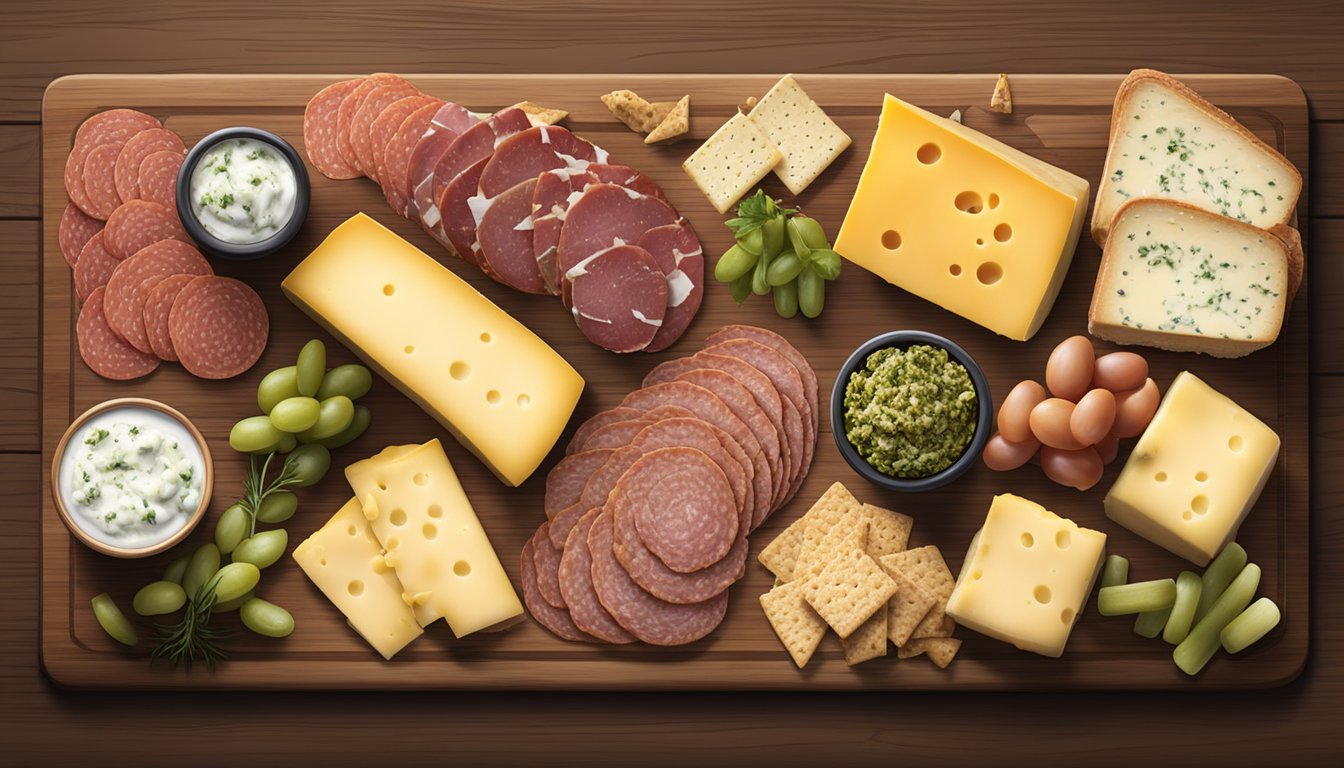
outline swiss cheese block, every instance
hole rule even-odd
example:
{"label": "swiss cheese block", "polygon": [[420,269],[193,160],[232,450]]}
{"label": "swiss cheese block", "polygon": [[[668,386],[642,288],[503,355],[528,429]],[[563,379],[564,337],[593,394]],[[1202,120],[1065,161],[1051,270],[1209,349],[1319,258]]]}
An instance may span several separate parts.
{"label": "swiss cheese block", "polygon": [[1266,424],[1189,372],[1183,372],[1173,381],[1147,430],[1143,433],[1103,503],[1107,516],[1137,534],[1203,567],[1236,536],[1241,524],[1258,499],[1277,461],[1281,439]]}
{"label": "swiss cheese block", "polygon": [[702,144],[683,164],[683,169],[722,215],[726,212],[781,161],[782,155],[778,147],[749,119],[740,113],[735,114]]}
{"label": "swiss cheese block", "polygon": [[1060,657],[1103,563],[1106,534],[1082,527],[1023,497],[1006,494],[994,497],[984,525],[974,537],[945,611],[960,624],[986,635],[1012,644],[1020,649],[1051,657]]}
{"label": "swiss cheese block", "polygon": [[1177,200],[1266,229],[1290,220],[1302,187],[1301,175],[1287,159],[1265,144],[1232,117],[1177,80],[1157,71],[1140,69],[1132,72],[1120,86],[1113,110],[1108,151],[1091,224],[1093,239],[1102,244],[1114,215],[1124,201],[1140,197],[1158,197]]}
{"label": "swiss cheese block", "polygon": [[458,638],[522,616],[522,606],[438,439],[419,446],[394,446],[377,455],[348,466],[345,472],[375,536],[387,551],[385,562],[393,567],[421,625],[443,617]]}
{"label": "swiss cheese block", "polygon": [[373,533],[358,501],[352,498],[323,526],[296,547],[292,556],[315,586],[345,615],[350,625],[385,658],[389,659],[422,633],[421,626],[403,597],[402,586],[391,568],[385,564],[383,549]]}
{"label": "swiss cheese block", "polygon": [[1082,227],[1089,187],[1086,181],[951,120],[942,118],[887,94],[875,139],[853,200],[835,242],[835,250],[849,260],[900,287],[1002,335],[1019,341],[1031,338],[1048,315],[1068,269]]}
{"label": "swiss cheese block", "polygon": [[1129,201],[1118,210],[1105,245],[1092,300],[1088,328],[1092,335],[1122,344],[1138,344],[1170,350],[1202,352],[1220,357],[1240,357],[1273,343],[1280,332],[1290,293],[1290,261],[1294,256],[1287,243],[1265,230],[1175,201],[1145,198]]}
{"label": "swiss cheese block", "polygon": [[527,479],[546,456],[566,426],[585,384],[580,375],[542,340],[438,262],[361,212],[337,227],[281,284],[287,296],[447,429],[506,483],[515,487]]}

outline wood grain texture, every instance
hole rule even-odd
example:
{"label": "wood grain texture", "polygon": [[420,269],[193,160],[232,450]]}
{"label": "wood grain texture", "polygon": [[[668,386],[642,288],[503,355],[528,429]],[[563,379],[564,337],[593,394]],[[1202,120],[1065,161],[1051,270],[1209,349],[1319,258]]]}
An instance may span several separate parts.
{"label": "wood grain texture", "polygon": [[[199,670],[145,675],[141,656],[116,648],[81,606],[103,589],[124,602],[169,561],[207,538],[240,483],[244,461],[226,447],[229,426],[255,410],[255,385],[265,372],[288,363],[307,337],[326,336],[278,294],[279,279],[341,220],[360,209],[395,228],[541,335],[591,383],[572,424],[618,403],[659,361],[689,354],[715,329],[735,321],[765,325],[786,334],[809,357],[826,392],[849,351],[876,333],[901,327],[925,329],[953,338],[980,361],[999,400],[1022,376],[1039,376],[1054,344],[1085,329],[1099,251],[1089,240],[1082,244],[1050,319],[1031,343],[1013,343],[893,288],[852,264],[829,290],[828,310],[818,321],[782,321],[762,298],[737,307],[722,285],[709,284],[699,316],[682,342],[660,355],[613,356],[586,342],[555,300],[510,292],[446,253],[383,205],[377,188],[366,182],[336,182],[317,177],[308,221],[294,243],[264,263],[215,263],[258,289],[272,314],[270,345],[255,369],[231,382],[201,382],[168,365],[140,382],[102,381],[70,354],[72,319],[69,270],[56,249],[54,212],[65,206],[63,190],[49,183],[44,190],[44,457],[77,413],[112,396],[154,396],[184,411],[211,441],[220,492],[193,543],[142,563],[110,561],[75,545],[50,509],[43,519],[43,655],[48,672],[68,686],[251,688],[698,689],[892,690],[1118,688],[1201,689],[1276,686],[1294,679],[1307,654],[1307,307],[1299,302],[1278,343],[1253,358],[1256,364],[1143,350],[1154,376],[1164,388],[1180,370],[1192,370],[1264,419],[1285,441],[1279,467],[1239,538],[1266,570],[1262,590],[1284,609],[1286,619],[1273,637],[1242,656],[1222,660],[1195,681],[1178,672],[1163,649],[1132,635],[1126,621],[1105,621],[1089,608],[1077,625],[1064,661],[1035,657],[967,631],[957,663],[947,671],[887,658],[851,671],[830,643],[800,673],[789,664],[757,604],[771,577],[754,562],[731,596],[728,619],[711,637],[685,648],[601,648],[561,642],[531,623],[504,634],[475,636],[454,642],[435,627],[388,665],[376,658],[293,566],[268,570],[264,595],[294,611],[301,629],[281,643],[245,637],[235,643],[234,661],[211,676]],[[749,94],[764,94],[773,76],[422,76],[411,77],[425,91],[484,112],[528,98],[564,106],[573,129],[653,177],[696,228],[709,255],[723,252],[732,242],[722,220],[678,166]],[[798,79],[854,139],[854,147],[795,202],[836,233],[867,156],[883,91],[894,93],[941,114],[961,108],[966,123],[1087,178],[1097,178],[1104,157],[1111,106],[1121,76],[1016,76],[1014,115],[996,116],[982,106],[995,76],[805,76]],[[290,76],[236,78],[80,76],[51,85],[43,105],[44,179],[58,178],[75,128],[90,112],[116,105],[148,110],[191,142],[227,124],[256,124],[300,143],[303,106],[331,78]],[[827,429],[822,430],[812,470],[796,499],[767,524],[752,543],[755,553],[835,480],[847,483],[862,499],[915,514],[915,543],[937,543],[955,571],[995,492],[1017,492],[1109,535],[1109,550],[1129,556],[1136,579],[1174,575],[1184,564],[1103,518],[1100,501],[1122,464],[1112,465],[1104,481],[1084,495],[1053,485],[1034,468],[1002,475],[979,466],[948,489],[910,499],[865,485],[843,462]],[[544,474],[560,451],[519,489],[506,489],[414,406],[381,383],[368,400],[376,422],[367,434],[337,455],[337,467],[391,444],[440,437],[498,553],[517,583],[517,552],[540,520]],[[1307,119],[1300,89],[1282,77],[1190,76],[1186,81],[1307,168]],[[661,100],[689,92],[695,106],[689,140],[651,149],[609,115],[597,96],[622,86]],[[287,526],[296,544],[350,496],[348,485],[333,477],[302,495],[304,511]],[[328,337],[334,365],[349,354]],[[773,178],[764,187],[777,197],[786,193]]]}
{"label": "wood grain texture", "polygon": [[0,451],[35,451],[40,446],[37,439],[39,395],[37,362],[38,330],[38,303],[39,225],[34,221],[0,221],[0,402],[5,406],[0,420]]}
{"label": "wood grain texture", "polygon": [[35,193],[38,179],[38,143],[39,133],[37,125],[0,125],[0,218],[35,218],[38,214],[38,197]]}

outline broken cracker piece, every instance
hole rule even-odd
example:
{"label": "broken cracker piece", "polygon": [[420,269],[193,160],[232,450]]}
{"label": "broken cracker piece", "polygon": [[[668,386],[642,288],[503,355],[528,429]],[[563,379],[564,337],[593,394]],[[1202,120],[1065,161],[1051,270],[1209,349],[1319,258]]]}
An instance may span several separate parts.
{"label": "broken cracker piece", "polygon": [[568,116],[569,112],[562,110],[543,106],[531,101],[522,101],[512,106],[519,109],[533,118],[535,122],[547,125],[555,125]]}
{"label": "broken cracker piece", "polygon": [[868,533],[865,545],[869,554],[876,559],[888,554],[892,554],[906,549],[913,527],[913,517],[870,504],[865,503],[860,505],[860,513],[868,522]]}
{"label": "broken cracker piece", "polygon": [[996,112],[1004,114],[1010,114],[1013,110],[1011,92],[1009,88],[1008,79],[1006,73],[1001,73],[998,77],[990,102],[990,110]]}
{"label": "broken cracker piece", "polygon": [[623,89],[611,92],[600,97],[611,113],[634,131],[647,134],[659,125],[676,104],[675,102],[663,102],[652,104],[632,91]]}
{"label": "broken cracker piece", "polygon": [[943,669],[948,666],[959,651],[962,641],[956,638],[947,637],[912,640],[904,646],[897,649],[897,659],[904,659],[911,658],[921,655],[927,655],[934,664]]}
{"label": "broken cracker piece", "polygon": [[661,121],[644,140],[645,145],[661,142],[687,133],[689,129],[689,95],[683,97],[675,104]]}
{"label": "broken cracker piece", "polygon": [[937,602],[937,598],[917,585],[903,572],[892,563],[890,555],[881,557],[879,562],[898,587],[888,604],[888,637],[896,646],[903,646],[908,642],[914,632]]}
{"label": "broken cracker piece", "polygon": [[761,605],[772,628],[789,653],[798,668],[805,667],[826,633],[826,623],[803,598],[803,584],[795,582],[776,586],[760,598]]}

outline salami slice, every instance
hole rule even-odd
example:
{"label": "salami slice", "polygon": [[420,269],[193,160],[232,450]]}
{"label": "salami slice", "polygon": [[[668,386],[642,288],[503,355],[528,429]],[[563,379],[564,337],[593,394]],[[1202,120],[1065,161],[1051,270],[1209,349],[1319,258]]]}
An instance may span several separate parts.
{"label": "salami slice", "polygon": [[589,418],[577,428],[566,450],[567,455],[586,450],[586,442],[589,436],[598,429],[606,425],[638,416],[641,411],[631,408],[625,408],[617,407],[600,412]]}
{"label": "salami slice", "polygon": [[475,240],[475,222],[468,201],[488,160],[482,159],[461,173],[444,189],[443,194],[436,198],[434,212],[439,219],[437,228],[429,232],[458,257],[476,266],[483,266]]}
{"label": "salami slice", "polygon": [[436,101],[425,105],[408,115],[393,133],[384,150],[383,157],[385,172],[381,178],[384,195],[390,206],[401,216],[408,216],[409,186],[408,178],[412,154],[421,139],[429,129],[434,116],[448,105],[443,102]]}
{"label": "salami slice", "polygon": [[[130,109],[114,109],[98,113],[85,120],[77,131],[63,174],[64,186],[72,202],[83,211],[94,218],[105,219],[106,215],[99,216],[86,192],[84,184],[84,168],[87,157],[93,149],[106,144],[122,145],[133,135],[143,130],[162,127],[158,120],[146,114]],[[112,181],[115,188],[115,177]]]}
{"label": "salami slice", "polygon": [[569,533],[586,512],[594,507],[577,502],[558,511],[550,521],[550,525],[547,534],[551,541],[551,545],[562,549]]}
{"label": "salami slice", "polygon": [[554,607],[563,609],[567,607],[559,587],[559,571],[561,551],[552,546],[548,535],[549,521],[539,527],[532,537],[533,560],[537,570],[537,581],[538,589],[544,600]]}
{"label": "salami slice", "polygon": [[593,638],[585,634],[575,626],[567,611],[553,607],[541,597],[537,583],[537,573],[533,557],[533,543],[530,538],[524,546],[520,556],[520,577],[524,600],[529,612],[536,621],[553,634],[562,639],[574,642],[591,641]]}
{"label": "salami slice", "polygon": [[104,144],[91,150],[85,159],[83,173],[83,186],[86,193],[88,202],[92,207],[91,213],[97,218],[106,219],[114,212],[123,201],[117,193],[115,181],[115,165],[121,149],[120,144]]}
{"label": "salami slice", "polygon": [[609,494],[624,473],[643,455],[643,451],[629,447],[624,447],[613,451],[607,461],[593,473],[585,487],[578,503],[556,515],[551,524],[549,533],[552,544],[558,548],[562,548],[572,527],[588,510],[601,507],[606,503]]}
{"label": "salami slice", "polygon": [[541,125],[522,130],[497,143],[490,161],[482,174],[478,191],[484,198],[492,198],[526,179],[534,179],[540,174],[552,169],[567,168],[579,172],[586,170],[590,163],[607,161],[607,153],[563,127],[554,125]]}
{"label": "salami slice", "polygon": [[74,280],[77,296],[81,302],[87,301],[95,289],[105,286],[119,262],[104,246],[105,229],[93,235],[82,249],[74,270]]}
{"label": "salami slice", "polygon": [[617,517],[626,514],[633,515],[638,535],[648,549],[674,571],[688,573],[708,567],[726,557],[738,534],[738,512],[729,482],[720,467],[703,453],[692,448],[668,447],[646,453],[628,469],[612,491],[605,507]]}
{"label": "salami slice", "polygon": [[[532,126],[530,119],[521,109],[511,107],[500,111],[462,132],[439,157],[433,171],[431,206],[420,207],[421,223],[430,233],[455,250],[460,257],[468,259],[467,251],[474,241],[475,220],[466,201],[477,192],[480,174],[497,146],[505,139]],[[468,183],[456,183],[461,175],[472,169],[477,176]],[[443,209],[445,199],[453,204],[453,211]],[[460,231],[454,236],[453,229]]]}
{"label": "salami slice", "polygon": [[169,327],[172,345],[183,366],[194,375],[208,379],[223,379],[238,375],[249,369],[260,356],[265,347],[269,330],[269,318],[260,297],[246,284],[234,279],[216,276],[203,276],[195,279],[179,293],[170,312]]}
{"label": "salami slice", "polygon": [[637,532],[633,515],[616,513],[613,517],[614,533],[614,552],[618,560],[636,584],[655,597],[674,604],[693,604],[711,599],[725,590],[743,576],[749,552],[749,544],[746,534],[739,534],[725,557],[709,567],[690,573],[680,573],[669,568],[644,545]]}
{"label": "salami slice", "polygon": [[638,415],[631,419],[609,424],[593,432],[588,441],[587,446],[588,450],[599,449],[615,449],[631,445],[637,435],[646,427],[653,423],[650,419],[642,418]]}
{"label": "salami slice", "polygon": [[700,309],[705,281],[704,272],[705,262],[701,245],[690,224],[683,219],[677,223],[653,228],[647,231],[635,244],[649,252],[655,259],[668,284],[667,305],[663,323],[644,352],[657,352],[668,348],[682,336]]}
{"label": "salami slice", "polygon": [[143,198],[139,182],[141,165],[144,159],[153,153],[164,151],[175,153],[180,157],[184,156],[185,147],[181,139],[174,131],[164,128],[150,128],[133,135],[122,147],[116,159],[114,169],[115,190],[122,201]]}
{"label": "salami slice", "polygon": [[676,447],[694,449],[705,455],[718,466],[727,479],[732,492],[734,507],[738,512],[739,530],[745,533],[751,525],[750,488],[748,476],[742,465],[736,462],[723,447],[713,427],[693,416],[660,419],[648,425],[637,434],[630,444],[646,453],[663,448]]}
{"label": "salami slice", "polygon": [[[665,202],[613,184],[599,183],[589,186],[568,209],[557,250],[557,268],[561,277],[567,277],[574,268],[594,254],[618,243],[636,243],[649,229],[677,222],[676,212]],[[558,279],[567,308],[572,306],[572,279]],[[666,285],[661,292],[666,305]]]}
{"label": "salami slice", "polygon": [[575,625],[583,631],[601,640],[615,644],[624,644],[634,642],[636,638],[623,629],[602,605],[593,586],[592,575],[592,557],[587,540],[593,523],[602,511],[595,509],[584,515],[572,529],[566,541],[558,573],[560,590]]}
{"label": "salami slice", "polygon": [[489,274],[500,282],[516,290],[532,294],[546,294],[547,290],[533,255],[532,237],[533,231],[532,207],[533,190],[538,181],[534,178],[521,182],[493,199],[481,218],[476,231],[480,254]]}
{"label": "salami slice", "polygon": [[565,279],[572,287],[574,317],[585,337],[602,348],[619,353],[638,351],[647,347],[662,325],[667,306],[668,284],[653,257],[642,248],[631,245],[618,245],[594,253],[576,264],[566,272]]}
{"label": "salami slice", "polygon": [[104,232],[106,249],[117,259],[125,259],[145,247],[161,240],[174,239],[190,244],[190,239],[182,227],[175,210],[166,206],[142,200],[134,200],[121,205],[108,219]]}
{"label": "salami slice", "polygon": [[72,203],[67,203],[62,213],[58,230],[58,242],[63,256],[72,269],[76,266],[81,252],[90,239],[104,228],[103,222],[88,215]]}
{"label": "salami slice", "polygon": [[141,199],[158,204],[176,210],[176,193],[179,171],[185,159],[182,153],[174,151],[160,151],[148,155],[141,163],[138,174],[137,188]]}
{"label": "salami slice", "polygon": [[338,115],[345,100],[365,79],[356,78],[331,84],[319,91],[307,104],[304,115],[303,132],[304,150],[313,167],[328,178],[339,180],[357,178],[360,173],[347,162],[341,152],[338,137]]}
{"label": "salami slice", "polygon": [[728,594],[726,590],[704,602],[680,605],[660,600],[638,586],[620,564],[614,553],[614,528],[611,514],[604,512],[594,520],[588,539],[589,548],[593,559],[592,572],[594,589],[601,603],[621,626],[640,640],[653,645],[670,646],[687,644],[706,636],[721,623],[726,613]]}
{"label": "salami slice", "polygon": [[612,450],[584,450],[569,455],[556,464],[548,474],[545,485],[544,510],[548,520],[552,518],[562,509],[578,502],[584,488],[592,474],[610,458]]}
{"label": "salami slice", "polygon": [[144,325],[144,305],[154,284],[145,284],[149,280],[178,274],[211,275],[213,271],[208,262],[194,247],[176,240],[164,240],[149,245],[118,264],[108,282],[104,303],[109,326],[125,341],[143,353],[154,353]]}
{"label": "salami slice", "polygon": [[419,95],[420,91],[408,81],[398,76],[388,75],[378,81],[373,89],[369,91],[352,116],[350,127],[350,141],[357,160],[357,165],[366,176],[378,182],[374,145],[371,127],[373,122],[385,108],[405,97]]}
{"label": "salami slice", "polygon": [[[804,384],[805,392],[814,419],[819,419],[818,400],[818,381],[814,370],[806,358],[797,348],[781,335],[763,328],[746,325],[729,325],[718,330],[704,342],[707,347],[729,339],[744,338],[759,342],[783,355],[797,370]],[[814,420],[814,434],[820,422]]]}
{"label": "salami slice", "polygon": [[773,423],[750,391],[734,377],[720,370],[705,368],[686,371],[675,379],[708,389],[728,406],[746,425],[763,450],[776,484],[772,507],[777,506],[783,498],[792,476],[788,471],[781,436],[775,429]]}
{"label": "salami slice", "polygon": [[385,107],[373,120],[368,130],[374,171],[373,177],[381,186],[385,186],[384,180],[387,172],[386,151],[395,133],[405,119],[420,108],[432,106],[436,108],[443,103],[440,99],[420,93],[415,93],[396,100]]}
{"label": "salami slice", "polygon": [[[753,519],[759,514],[763,518],[769,511],[771,485],[767,482],[758,493],[756,485],[755,468],[750,458],[736,441],[720,428],[699,418],[690,410],[676,406],[660,406],[645,413],[647,417],[655,422],[671,419],[694,419],[710,431],[730,458],[741,470],[741,476],[746,477],[746,506],[740,514],[740,525],[743,531],[749,530]],[[701,449],[717,461],[716,455],[707,450]],[[732,478],[734,474],[725,469],[725,474]]]}
{"label": "salami slice", "polygon": [[113,380],[129,380],[147,375],[157,368],[159,361],[156,357],[142,353],[124,342],[107,324],[104,312],[103,299],[106,289],[100,286],[93,290],[79,313],[76,325],[76,333],[80,355],[88,367],[99,376]]}
{"label": "salami slice", "polygon": [[376,74],[360,79],[355,86],[340,102],[336,110],[336,138],[337,150],[344,166],[355,172],[353,178],[363,174],[352,143],[352,121],[358,109],[367,96],[378,86],[382,78],[393,77],[385,72]]}
{"label": "salami slice", "polygon": [[440,219],[436,208],[435,169],[439,161],[459,136],[481,120],[464,107],[452,102],[447,102],[435,114],[421,136],[416,141],[407,165],[406,180],[406,217],[421,224],[429,232],[438,228]]}
{"label": "salami slice", "polygon": [[143,320],[145,329],[153,354],[163,360],[175,362],[178,358],[173,348],[169,328],[169,319],[172,306],[181,290],[197,276],[192,274],[180,274],[166,277],[159,281],[147,292],[143,310]]}

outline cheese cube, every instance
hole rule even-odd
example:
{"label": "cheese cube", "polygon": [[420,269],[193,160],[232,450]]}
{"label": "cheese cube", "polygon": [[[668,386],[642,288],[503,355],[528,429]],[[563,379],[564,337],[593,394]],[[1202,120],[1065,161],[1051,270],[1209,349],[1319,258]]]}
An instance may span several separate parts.
{"label": "cheese cube", "polygon": [[387,551],[386,562],[393,567],[422,626],[443,617],[458,638],[522,616],[522,606],[438,439],[419,446],[394,446],[377,455],[346,467],[346,474],[374,534]]}
{"label": "cheese cube", "polygon": [[449,270],[361,212],[340,225],[281,284],[290,299],[439,422],[507,484],[517,487],[531,475],[563,432],[585,384],[580,375],[547,344]]}
{"label": "cheese cube", "polygon": [[357,499],[351,499],[321,528],[297,546],[292,555],[306,575],[346,617],[351,626],[385,658],[390,659],[411,641],[423,633],[411,609],[403,599],[402,586],[392,570],[384,563],[383,549],[374,535]]}
{"label": "cheese cube", "polygon": [[1050,310],[1067,273],[1083,223],[1089,187],[1086,181],[951,120],[931,114],[887,94],[870,155],[834,246],[837,253],[889,282],[1011,339],[1026,340],[1037,332]]}
{"label": "cheese cube", "polygon": [[1172,384],[1147,429],[1141,437],[1103,503],[1108,517],[1148,540],[1203,567],[1235,536],[1245,517],[1257,501],[1278,459],[1280,437],[1260,420],[1189,372],[1180,373]]}
{"label": "cheese cube", "polygon": [[1025,650],[1051,657],[1060,657],[1103,562],[1106,534],[1079,526],[1022,497],[1006,494],[994,498],[982,529],[974,536],[945,612],[962,625]]}

